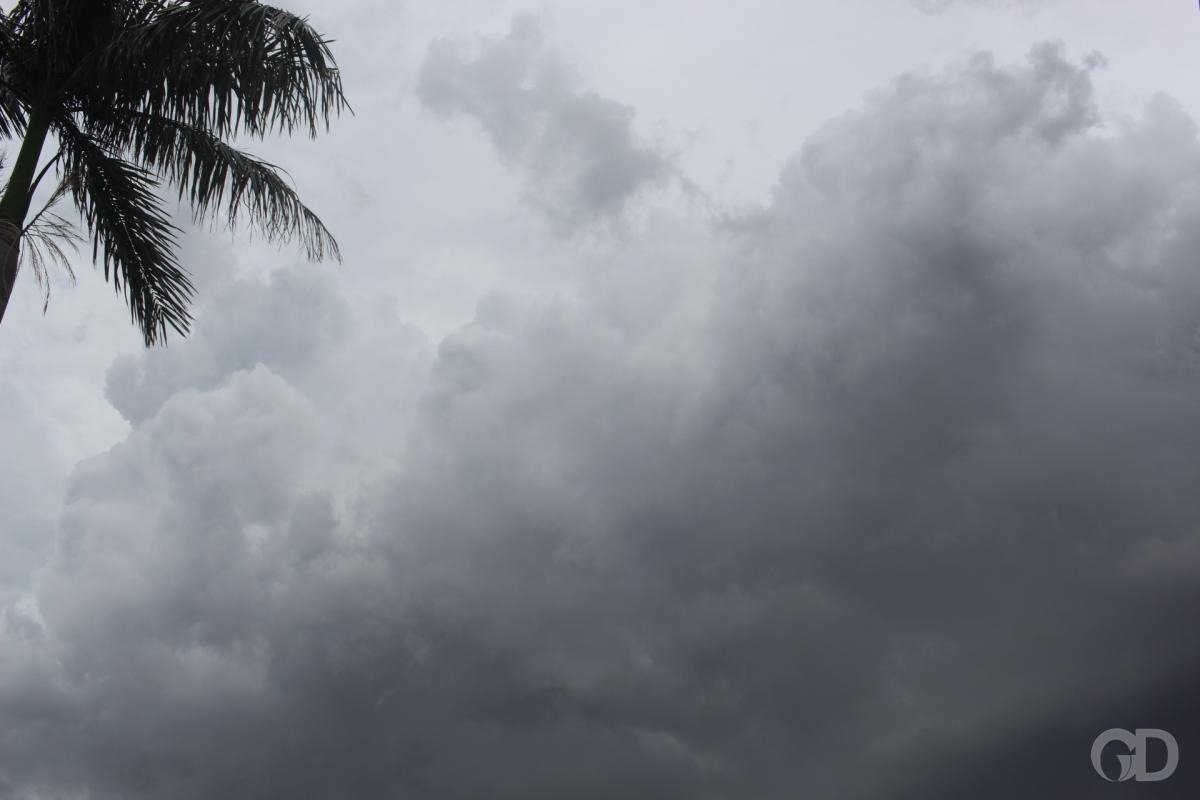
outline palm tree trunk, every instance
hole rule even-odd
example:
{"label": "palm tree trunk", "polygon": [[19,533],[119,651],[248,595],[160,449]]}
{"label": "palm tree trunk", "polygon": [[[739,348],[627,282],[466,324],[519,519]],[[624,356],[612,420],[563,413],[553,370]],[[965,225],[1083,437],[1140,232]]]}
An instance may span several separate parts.
{"label": "palm tree trunk", "polygon": [[25,217],[28,212],[34,180],[34,175],[44,142],[49,130],[49,115],[35,108],[30,114],[22,144],[0,202],[0,322],[2,320],[12,292],[19,266],[20,238]]}
{"label": "palm tree trunk", "polygon": [[21,229],[18,225],[8,219],[0,219],[0,320],[2,320],[12,292],[19,267],[19,260]]}

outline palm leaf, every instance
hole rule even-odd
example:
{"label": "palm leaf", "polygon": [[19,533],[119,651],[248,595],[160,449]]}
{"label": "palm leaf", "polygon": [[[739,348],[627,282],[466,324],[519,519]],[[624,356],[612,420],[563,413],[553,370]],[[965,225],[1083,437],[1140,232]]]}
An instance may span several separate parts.
{"label": "palm leaf", "polygon": [[48,308],[51,289],[49,264],[57,264],[67,275],[71,284],[75,285],[76,277],[64,246],[77,253],[83,238],[69,221],[55,213],[46,211],[23,230],[21,256],[34,272],[36,281],[43,292],[43,312]]}
{"label": "palm leaf", "polygon": [[25,104],[13,82],[11,73],[13,66],[23,60],[21,49],[21,42],[12,21],[6,15],[0,14],[0,137],[11,138],[24,128],[26,116]]}
{"label": "palm leaf", "polygon": [[170,222],[157,194],[158,182],[150,172],[119,157],[109,149],[91,139],[70,122],[60,120],[56,126],[64,154],[63,165],[64,181],[89,230],[93,243],[93,259],[101,262],[105,276],[126,299],[134,323],[140,327],[147,345],[163,341],[168,327],[183,335],[187,333],[191,319],[188,308],[194,290],[190,280],[176,259],[177,229]]}
{"label": "palm leaf", "polygon": [[6,85],[0,82],[0,137],[9,139],[25,127],[26,119],[24,104],[15,93]]}
{"label": "palm leaf", "polygon": [[250,0],[193,0],[161,3],[144,20],[129,25],[76,69],[76,80],[88,88],[87,97],[118,107],[137,109],[208,130],[223,138],[240,131],[259,137],[271,131],[293,132],[298,126],[314,136],[348,105],[342,92],[341,78],[326,41],[301,16]]}
{"label": "palm leaf", "polygon": [[340,260],[340,251],[335,239],[317,215],[304,204],[279,168],[248,153],[234,148],[206,130],[146,112],[117,110],[101,115],[92,115],[89,133],[117,151],[129,153],[134,160],[159,174],[176,187],[180,198],[190,201],[197,222],[223,210],[233,228],[240,217],[248,216],[251,227],[275,241],[298,237],[310,259],[321,260],[328,255]]}

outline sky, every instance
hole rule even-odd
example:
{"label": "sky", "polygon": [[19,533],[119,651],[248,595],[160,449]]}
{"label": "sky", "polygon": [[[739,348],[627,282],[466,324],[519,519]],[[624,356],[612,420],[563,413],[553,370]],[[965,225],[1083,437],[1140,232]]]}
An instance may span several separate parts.
{"label": "sky", "polygon": [[[0,415],[7,433],[0,483],[0,800],[155,798],[686,798],[690,800],[1192,797],[1200,790],[1200,630],[1200,138],[1200,9],[1182,0],[863,0],[746,3],[298,0],[284,3],[332,38],[353,111],[318,138],[243,143],[286,170],[341,243],[345,263],[305,264],[301,253],[219,229],[187,229],[181,253],[198,289],[193,333],[147,351],[119,299],[81,253],[76,284],[55,275],[47,310],[31,275],[23,272],[0,331]],[[1106,783],[1088,759],[1094,737],[1111,727],[1167,729],[1180,743],[1180,769],[1163,783]]]}

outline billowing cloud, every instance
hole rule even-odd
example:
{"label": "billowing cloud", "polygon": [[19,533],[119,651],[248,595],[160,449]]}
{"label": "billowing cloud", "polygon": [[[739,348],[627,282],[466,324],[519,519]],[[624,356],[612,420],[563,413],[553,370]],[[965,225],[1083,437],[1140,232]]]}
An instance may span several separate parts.
{"label": "billowing cloud", "polygon": [[628,204],[645,190],[663,184],[677,174],[669,156],[657,147],[642,141],[633,128],[634,109],[582,87],[563,60],[546,46],[540,27],[532,16],[516,17],[506,38],[487,42],[472,56],[450,39],[433,43],[422,67],[417,92],[427,108],[443,116],[465,115],[478,121],[502,160],[521,169],[526,182],[526,199],[562,231],[572,231],[592,222],[620,220]]}
{"label": "billowing cloud", "polygon": [[[657,227],[573,298],[488,293],[472,323],[431,349],[381,304],[374,312],[313,271],[286,270],[265,281],[231,280],[203,310],[194,340],[114,364],[108,394],[133,427],[126,441],[77,468],[58,527],[58,545],[32,596],[8,607],[0,629],[0,795],[111,798],[305,797],[512,798],[1073,797],[1097,786],[1085,753],[1099,730],[1161,713],[1182,740],[1197,734],[1194,702],[1177,694],[1200,664],[1191,616],[1199,598],[1200,278],[1200,150],[1195,123],[1167,98],[1156,98],[1135,121],[1101,127],[1086,64],[1044,45],[1011,67],[981,55],[940,74],[906,74],[814,133],[785,168],[770,203],[712,229],[701,219]],[[1169,789],[1194,792],[1196,775],[1185,762]]]}

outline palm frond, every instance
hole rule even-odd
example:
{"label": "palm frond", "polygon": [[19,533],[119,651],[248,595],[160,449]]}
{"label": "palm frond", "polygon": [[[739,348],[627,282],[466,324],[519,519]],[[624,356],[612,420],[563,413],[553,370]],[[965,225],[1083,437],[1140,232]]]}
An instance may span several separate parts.
{"label": "palm frond", "polygon": [[90,232],[93,244],[93,259],[101,262],[106,280],[110,280],[127,301],[133,322],[141,328],[147,346],[164,340],[168,327],[185,336],[191,320],[188,308],[195,289],[176,259],[177,229],[170,222],[156,191],[158,183],[150,171],[124,160],[103,145],[93,140],[68,121],[59,120],[56,127],[64,154],[63,171],[65,183]]}
{"label": "palm frond", "polygon": [[4,17],[19,59],[8,58],[5,62],[14,72],[20,85],[45,89],[51,87],[62,88],[66,78],[105,42],[110,41],[133,9],[134,0],[20,0]]}
{"label": "palm frond", "polygon": [[19,97],[11,88],[0,81],[0,137],[11,139],[26,126],[26,113],[24,104]]}
{"label": "palm frond", "polygon": [[76,283],[76,276],[64,247],[68,247],[72,252],[77,253],[84,239],[69,221],[53,212],[46,212],[36,222],[26,228],[23,234],[21,256],[34,272],[35,278],[43,293],[43,313],[48,309],[51,290],[49,265],[55,264],[66,273],[72,286]]}
{"label": "palm frond", "polygon": [[34,273],[36,282],[43,291],[43,313],[48,309],[51,289],[49,266],[55,263],[66,273],[72,286],[76,285],[76,276],[64,246],[77,253],[84,239],[70,222],[52,210],[68,192],[68,186],[65,181],[61,181],[42,207],[24,227],[21,232],[22,247],[20,255],[23,264],[28,264]]}
{"label": "palm frond", "polygon": [[144,20],[130,24],[76,69],[76,77],[87,84],[89,100],[110,98],[111,105],[137,109],[211,131],[223,139],[239,131],[260,137],[271,131],[293,132],[298,127],[315,136],[338,113],[349,108],[342,90],[341,77],[326,40],[302,18],[284,10],[249,0],[194,0],[160,3]]}
{"label": "palm frond", "polygon": [[117,109],[91,118],[89,132],[116,151],[127,153],[143,166],[155,170],[177,189],[180,198],[190,201],[196,221],[207,219],[222,209],[232,229],[241,217],[247,217],[252,230],[257,230],[273,241],[298,238],[310,259],[341,258],[337,242],[318,216],[301,201],[299,195],[279,168],[246,152],[236,149],[208,131],[150,113]]}
{"label": "palm frond", "polygon": [[4,14],[0,13],[0,137],[10,139],[25,126],[26,114],[25,104],[17,87],[10,79],[12,66],[22,60],[21,42],[11,20]]}

